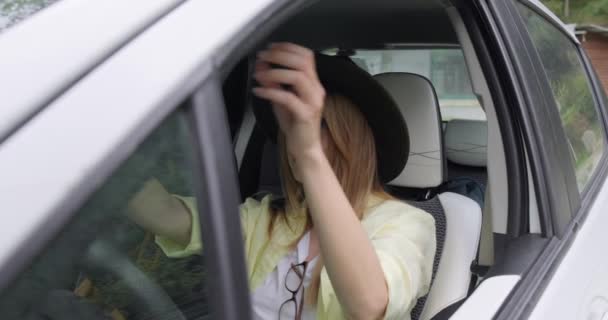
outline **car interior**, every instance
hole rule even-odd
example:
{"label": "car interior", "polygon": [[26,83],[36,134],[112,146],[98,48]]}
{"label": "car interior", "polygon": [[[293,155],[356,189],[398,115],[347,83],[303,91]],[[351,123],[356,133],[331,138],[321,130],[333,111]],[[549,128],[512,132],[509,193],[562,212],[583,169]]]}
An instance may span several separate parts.
{"label": "car interior", "polygon": [[[420,299],[412,312],[412,319],[434,319],[449,318],[486,278],[497,275],[523,272],[530,258],[524,259],[518,250],[512,251],[510,243],[517,240],[507,234],[509,216],[523,213],[509,211],[509,183],[520,184],[507,175],[505,151],[494,101],[496,93],[491,91],[479,58],[459,10],[446,1],[392,1],[334,0],[317,2],[298,11],[255,41],[229,72],[224,83],[224,96],[231,127],[242,198],[268,193],[281,194],[276,147],[256,124],[252,109],[257,106],[249,93],[251,65],[257,49],[271,42],[286,41],[298,43],[326,54],[347,56],[377,79],[396,101],[408,126],[410,143],[410,154],[403,172],[384,187],[395,197],[426,210],[435,217],[438,247],[435,260],[433,284],[427,296]],[[532,188],[530,188],[530,207],[524,220],[529,221],[523,236],[540,233]]]}

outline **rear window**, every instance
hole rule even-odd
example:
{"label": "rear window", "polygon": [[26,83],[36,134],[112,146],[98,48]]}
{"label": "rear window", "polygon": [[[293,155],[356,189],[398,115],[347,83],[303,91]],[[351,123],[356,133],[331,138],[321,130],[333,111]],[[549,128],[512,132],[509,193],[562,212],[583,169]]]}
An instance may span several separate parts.
{"label": "rear window", "polygon": [[[429,79],[434,85],[439,101],[443,122],[455,119],[486,120],[485,113],[481,107],[476,96],[473,92],[470,79],[462,50],[457,48],[408,49],[358,50],[351,58],[361,67],[373,75],[388,72],[407,72],[421,75]],[[330,49],[327,53],[332,53]]]}

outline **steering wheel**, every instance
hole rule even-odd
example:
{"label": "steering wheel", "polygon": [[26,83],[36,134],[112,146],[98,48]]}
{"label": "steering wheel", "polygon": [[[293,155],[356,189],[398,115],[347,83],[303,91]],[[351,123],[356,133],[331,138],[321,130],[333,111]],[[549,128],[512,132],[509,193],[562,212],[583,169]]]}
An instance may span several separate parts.
{"label": "steering wheel", "polygon": [[172,320],[186,320],[186,318],[178,307],[162,288],[157,284],[151,280],[139,269],[133,264],[126,254],[117,249],[109,242],[103,240],[99,240],[92,243],[84,256],[83,267],[90,271],[103,272],[111,274],[122,280],[129,290],[133,293],[136,298],[135,306],[139,314],[153,315],[153,318]]}

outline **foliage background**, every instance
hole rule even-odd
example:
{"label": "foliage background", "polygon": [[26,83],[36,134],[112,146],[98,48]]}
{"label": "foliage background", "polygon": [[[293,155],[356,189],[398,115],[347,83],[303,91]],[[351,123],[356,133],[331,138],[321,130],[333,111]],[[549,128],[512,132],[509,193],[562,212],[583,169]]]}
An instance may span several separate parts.
{"label": "foliage background", "polygon": [[[571,0],[567,1],[563,0],[542,0],[541,2],[544,4],[566,23],[591,24],[608,25],[608,0]],[[569,5],[570,12],[569,16],[565,16],[564,11],[564,6],[567,2]]]}
{"label": "foliage background", "polygon": [[47,7],[58,0],[0,0],[0,33],[4,30],[12,26],[35,13],[41,9]]}

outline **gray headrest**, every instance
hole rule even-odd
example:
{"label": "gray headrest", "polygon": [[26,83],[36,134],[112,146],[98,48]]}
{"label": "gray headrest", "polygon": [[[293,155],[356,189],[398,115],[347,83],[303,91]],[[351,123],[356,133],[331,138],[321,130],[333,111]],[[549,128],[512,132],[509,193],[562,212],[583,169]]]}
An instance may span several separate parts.
{"label": "gray headrest", "polygon": [[451,162],[462,165],[480,167],[485,167],[487,162],[487,122],[482,120],[452,120],[447,123],[445,134],[445,144],[447,151],[447,157]]}
{"label": "gray headrest", "polygon": [[373,77],[385,88],[397,103],[408,126],[410,141],[409,157],[406,166],[399,176],[388,183],[391,185],[415,188],[426,188],[439,186],[444,181],[444,163],[442,146],[441,125],[438,100],[434,89],[430,81],[422,76],[409,73],[394,72],[379,74]]}

